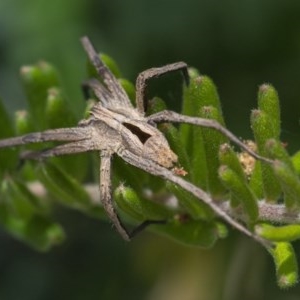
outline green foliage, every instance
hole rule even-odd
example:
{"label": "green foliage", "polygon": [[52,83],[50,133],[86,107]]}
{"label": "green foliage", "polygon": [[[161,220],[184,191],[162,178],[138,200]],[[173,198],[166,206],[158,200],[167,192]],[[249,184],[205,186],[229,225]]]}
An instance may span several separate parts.
{"label": "green foliage", "polygon": [[273,256],[276,268],[277,278],[278,285],[282,288],[287,288],[292,286],[296,284],[298,279],[298,273],[297,262],[294,250],[291,244],[287,242],[279,242],[275,244],[275,248],[271,252],[272,256]]}
{"label": "green foliage", "polygon": [[240,177],[235,171],[231,169],[227,166],[221,166],[219,169],[219,175],[224,185],[231,193],[234,199],[238,199],[241,203],[244,211],[247,217],[250,224],[253,224],[257,220],[259,212],[258,211],[258,205],[257,200],[255,196],[244,179],[244,177]]}
{"label": "green foliage", "polygon": [[120,185],[117,189],[116,187],[114,194],[116,202],[118,206],[122,211],[133,219],[140,222],[144,220],[162,220],[167,219],[173,216],[176,211],[170,207],[168,207],[162,203],[157,201],[149,200],[144,197],[142,198],[138,196],[136,192],[131,188],[123,186],[125,185]]}
{"label": "green foliage", "polygon": [[47,128],[47,125],[45,117],[45,111],[47,99],[47,94],[49,89],[59,85],[58,71],[51,65],[45,62],[40,62],[35,65],[31,66],[23,66],[20,72],[21,78],[26,96],[30,114],[36,128],[40,130]]}
{"label": "green foliage", "polygon": [[[282,200],[288,212],[299,213],[300,186],[299,175],[300,166],[299,151],[291,158],[279,138],[280,132],[280,116],[279,99],[275,88],[265,83],[258,90],[258,109],[252,111],[250,120],[256,146],[259,154],[275,161],[271,165],[251,159],[242,160],[240,155],[228,144],[229,140],[216,130],[181,124],[177,127],[171,124],[160,124],[159,128],[165,135],[179,159],[178,174],[206,191],[214,201],[221,203],[228,202],[231,213],[240,212],[250,231],[269,241],[267,248],[274,258],[279,286],[286,287],[294,285],[297,280],[296,258],[290,242],[300,237],[299,225],[291,224],[275,227],[267,223],[261,223],[260,204],[266,202],[275,207]],[[0,193],[0,222],[4,228],[14,236],[41,251],[47,250],[64,240],[64,232],[60,225],[52,220],[52,209],[56,201],[69,208],[78,210],[87,215],[102,220],[104,216],[101,204],[87,191],[85,183],[98,183],[98,175],[95,171],[98,164],[95,157],[88,154],[56,158],[41,162],[27,162],[19,168],[19,149],[1,150],[0,161],[1,188]],[[210,208],[180,187],[152,176],[125,164],[117,158],[114,162],[114,174],[113,179],[114,197],[119,214],[131,225],[135,226],[146,220],[164,221],[165,224],[150,225],[149,230],[185,245],[208,248],[213,246],[218,239],[227,237],[227,227],[220,222]],[[32,66],[22,67],[21,76],[28,103],[28,111],[17,112],[12,121],[0,101],[0,138],[51,128],[75,126],[78,121],[67,104],[67,99],[60,85],[58,72],[52,65],[42,62]],[[183,88],[182,114],[214,120],[225,126],[217,89],[211,79],[198,73],[195,69],[190,69],[191,83]],[[133,102],[135,93],[133,84],[121,76],[118,66],[110,57],[102,55],[103,59],[119,80]],[[165,102],[157,97],[149,102],[148,113],[152,114],[166,108]],[[28,186],[32,181],[45,189],[46,195],[40,196]],[[86,104],[86,110],[81,116],[86,117],[95,100],[91,99]],[[88,72],[95,76],[95,70],[88,64]],[[32,145],[25,149],[42,149]]]}
{"label": "green foliage", "polygon": [[[260,110],[253,110],[251,116],[251,124],[253,131],[258,151],[262,156],[267,156],[267,153],[265,145],[268,140],[275,137],[276,135],[273,124],[274,119],[269,116],[267,112]],[[272,202],[276,202],[276,200],[280,195],[281,191],[275,175],[270,165],[261,164],[261,171],[264,189],[264,195],[267,201]]]}
{"label": "green foliage", "polygon": [[48,191],[54,197],[58,200],[64,205],[71,208],[82,211],[87,214],[99,216],[102,210],[99,204],[91,202],[89,195],[79,182],[74,178],[60,169],[59,165],[49,162],[46,164],[41,164],[36,168],[37,176]]}
{"label": "green foliage", "polygon": [[[1,167],[0,172],[1,176],[7,170],[11,170],[15,168],[18,157],[17,151],[13,151],[9,149],[5,149],[1,151],[0,160],[0,165]],[[11,121],[7,112],[6,111],[4,106],[0,98],[0,129],[1,127],[0,134],[0,138],[5,138],[14,135],[14,129]]]}
{"label": "green foliage", "polygon": [[255,226],[255,229],[257,233],[261,236],[269,240],[276,242],[289,242],[294,241],[300,238],[300,225],[298,224],[287,225],[281,226],[274,226],[266,223],[262,223]]}
{"label": "green foliage", "polygon": [[[72,126],[76,123],[76,119],[67,103],[62,91],[58,87],[54,86],[47,90],[45,108],[45,121],[48,128],[68,127]],[[64,116],[64,118],[61,117]]]}
{"label": "green foliage", "polygon": [[49,209],[47,204],[43,202],[28,190],[28,188],[21,181],[14,181],[10,178],[2,179],[0,194],[1,199],[0,206],[0,222],[5,229],[12,235],[28,244],[32,247],[40,251],[45,251],[50,249],[54,245],[61,243],[64,239],[64,232],[61,226],[57,223],[51,220],[49,216]]}
{"label": "green foliage", "polygon": [[216,222],[208,222],[201,220],[185,219],[180,217],[178,218],[169,219],[168,223],[163,226],[161,225],[154,225],[152,230],[157,233],[167,237],[186,246],[198,247],[211,248],[219,238],[225,238],[227,235],[227,230],[224,224]]}
{"label": "green foliage", "polygon": [[273,168],[276,175],[280,183],[281,188],[284,194],[284,199],[286,207],[290,209],[295,209],[299,207],[300,201],[299,197],[300,193],[300,181],[298,177],[293,170],[290,169],[289,166],[284,163],[280,161],[275,161]]}

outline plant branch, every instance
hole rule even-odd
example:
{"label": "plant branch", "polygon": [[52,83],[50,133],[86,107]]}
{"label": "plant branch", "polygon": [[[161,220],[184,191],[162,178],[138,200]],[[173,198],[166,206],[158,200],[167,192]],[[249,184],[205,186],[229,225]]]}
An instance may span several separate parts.
{"label": "plant branch", "polygon": [[[259,211],[259,215],[258,219],[261,221],[267,221],[276,223],[281,224],[296,224],[300,223],[300,213],[291,211],[287,209],[285,205],[281,204],[271,204],[261,199],[258,203]],[[242,220],[242,221],[246,219],[243,213],[241,208],[231,209],[229,201],[225,201],[220,203],[220,208],[222,209],[227,213],[238,219]]]}
{"label": "plant branch", "polygon": [[[263,200],[258,201],[259,209],[259,221],[266,221],[283,224],[295,224],[300,223],[300,213],[290,212],[292,211],[287,210],[285,206],[281,204],[272,204],[268,203]],[[242,221],[245,221],[246,217],[243,213],[241,208],[231,209],[229,201],[214,203],[227,215]],[[47,196],[47,191],[44,187],[40,182],[32,182],[28,183],[28,187],[32,193],[38,197],[43,198]],[[85,184],[84,187],[93,202],[99,204],[99,186],[96,184]],[[252,238],[253,233],[249,232]],[[248,237],[250,235],[247,233]],[[261,240],[258,241],[261,243]]]}

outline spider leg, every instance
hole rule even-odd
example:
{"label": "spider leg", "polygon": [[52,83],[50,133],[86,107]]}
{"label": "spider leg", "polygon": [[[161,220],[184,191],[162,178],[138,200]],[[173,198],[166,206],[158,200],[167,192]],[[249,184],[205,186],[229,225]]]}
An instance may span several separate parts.
{"label": "spider leg", "polygon": [[101,202],[105,211],[112,222],[116,229],[123,238],[124,240],[128,241],[130,240],[130,236],[125,228],[116,212],[112,202],[111,189],[111,160],[112,154],[107,151],[103,150],[100,155],[101,159],[100,168],[100,192]]}
{"label": "spider leg", "polygon": [[239,139],[232,133],[215,120],[208,119],[183,115],[172,111],[165,110],[154,114],[148,117],[147,116],[147,120],[157,123],[166,122],[180,123],[184,123],[191,124],[203,127],[212,128],[218,131],[228,138],[233,142],[252,156],[257,159],[269,163],[273,163],[273,161],[267,158],[263,157],[259,155],[248,147]]}
{"label": "spider leg", "polygon": [[126,93],[118,81],[108,68],[105,65],[97,54],[88,37],[82,37],[81,42],[85,50],[88,55],[90,61],[95,68],[97,72],[103,80],[105,84],[109,91],[113,94],[115,103],[117,106],[128,107],[132,107],[129,99]]}
{"label": "spider leg", "polygon": [[147,227],[150,225],[157,224],[163,225],[167,223],[167,220],[146,220],[143,222],[131,231],[129,235],[131,239],[132,238],[134,237],[141,232]]}
{"label": "spider leg", "polygon": [[0,140],[0,148],[3,148],[16,146],[34,143],[37,143],[51,141],[78,141],[88,139],[90,134],[88,128],[80,127],[75,127],[73,128],[64,128],[48,130],[41,132],[30,133],[22,136],[4,139]]}
{"label": "spider leg", "polygon": [[130,164],[139,168],[153,175],[158,176],[166,180],[168,180],[176,184],[184,189],[206,204],[221,218],[231,225],[236,229],[248,236],[254,239],[263,245],[269,248],[270,243],[254,233],[249,230],[233,218],[222,209],[218,204],[219,203],[214,202],[210,195],[203,190],[189,182],[180,177],[173,174],[173,172],[157,164],[152,161],[145,159],[140,159],[140,157],[129,151],[124,149],[119,149],[118,154],[122,159]]}
{"label": "spider leg", "polygon": [[112,96],[110,92],[96,79],[89,79],[91,80],[84,81],[81,85],[82,89],[85,99],[88,99],[90,96],[90,91],[93,91],[98,100],[102,103],[103,106],[108,107],[110,102],[112,98]]}
{"label": "spider leg", "polygon": [[29,159],[32,160],[41,160],[49,157],[53,157],[57,156],[74,154],[86,152],[94,150],[95,149],[90,149],[90,148],[87,142],[83,141],[79,141],[77,142],[73,142],[56,146],[56,147],[51,148],[40,151],[25,151],[20,155],[21,160]]}
{"label": "spider leg", "polygon": [[124,240],[128,241],[148,226],[152,224],[164,224],[167,222],[164,220],[147,220],[143,222],[138,226],[131,232],[129,233],[124,226],[121,221],[113,205],[111,195],[111,154],[107,151],[101,151],[100,158],[101,156],[100,175],[100,192],[101,202],[105,211],[112,222],[116,229],[123,238]]}
{"label": "spider leg", "polygon": [[136,102],[137,108],[139,112],[143,113],[147,110],[146,91],[149,79],[156,78],[168,73],[178,71],[182,71],[185,81],[188,85],[189,81],[189,77],[187,68],[187,64],[183,62],[176,62],[178,63],[169,64],[161,67],[155,68],[151,68],[144,71],[139,74],[136,80]]}

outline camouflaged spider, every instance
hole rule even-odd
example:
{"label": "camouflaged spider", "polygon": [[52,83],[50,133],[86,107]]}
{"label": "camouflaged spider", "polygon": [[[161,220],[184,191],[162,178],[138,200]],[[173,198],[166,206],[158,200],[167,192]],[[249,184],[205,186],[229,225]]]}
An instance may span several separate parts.
{"label": "camouflaged spider", "polygon": [[[24,158],[37,160],[49,157],[93,151],[99,151],[101,159],[100,168],[100,194],[102,204],[108,216],[119,233],[125,240],[129,240],[131,236],[121,222],[112,202],[111,191],[111,158],[115,153],[128,163],[149,173],[171,181],[179,185],[209,205],[217,214],[239,230],[253,238],[253,234],[223,211],[211,198],[206,192],[177,176],[170,169],[177,161],[177,155],[171,150],[167,141],[163,134],[156,128],[155,124],[161,122],[172,122],[193,124],[199,126],[214,128],[222,133],[256,158],[267,161],[248,148],[235,136],[215,121],[206,119],[184,116],[172,111],[164,111],[146,117],[144,113],[146,105],[145,92],[148,82],[151,78],[175,71],[181,71],[188,83],[188,74],[186,62],[179,62],[158,68],[149,69],[139,74],[136,81],[136,108],[133,107],[126,93],[118,81],[101,60],[87,37],[83,37],[81,41],[90,61],[95,68],[103,83],[94,78],[86,81],[85,86],[92,90],[99,101],[92,107],[89,118],[80,121],[77,127],[69,128],[62,128],[33,133],[22,136],[0,140],[0,148],[50,141],[67,142],[50,149],[31,153]],[[142,228],[155,221],[146,222],[138,228]]]}

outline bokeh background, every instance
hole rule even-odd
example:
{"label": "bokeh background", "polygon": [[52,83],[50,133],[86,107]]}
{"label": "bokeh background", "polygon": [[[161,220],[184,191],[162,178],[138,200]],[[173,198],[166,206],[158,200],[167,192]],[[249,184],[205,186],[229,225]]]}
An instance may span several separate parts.
{"label": "bokeh background", "polygon": [[[249,118],[250,110],[255,108],[258,85],[267,82],[272,83],[277,89],[281,98],[282,116],[282,140],[286,142],[291,154],[300,148],[299,118],[300,114],[300,2],[296,0],[285,1],[275,0],[187,0],[183,1],[151,0],[76,0],[18,0],[0,0],[0,94],[10,111],[25,108],[25,103],[18,75],[20,66],[44,59],[54,64],[61,71],[61,79],[72,107],[79,117],[84,105],[79,86],[85,75],[85,55],[79,42],[81,35],[88,35],[97,48],[115,58],[126,77],[133,81],[138,73],[147,68],[182,60],[213,78],[219,90],[227,125],[237,135],[246,138],[251,137]],[[253,242],[232,231],[228,239],[217,243],[214,248],[208,250],[187,248],[149,233],[143,233],[129,244],[122,241],[107,223],[92,220],[78,213],[61,209],[56,216],[65,226],[69,238],[64,244],[45,254],[37,253],[0,230],[0,300],[71,299],[139,299],[154,300],[167,299],[204,300],[227,299],[299,299],[300,285],[286,291],[279,290],[276,284],[274,267],[268,254]],[[156,88],[174,109],[180,108],[180,99],[175,99],[173,90],[166,84]]]}

